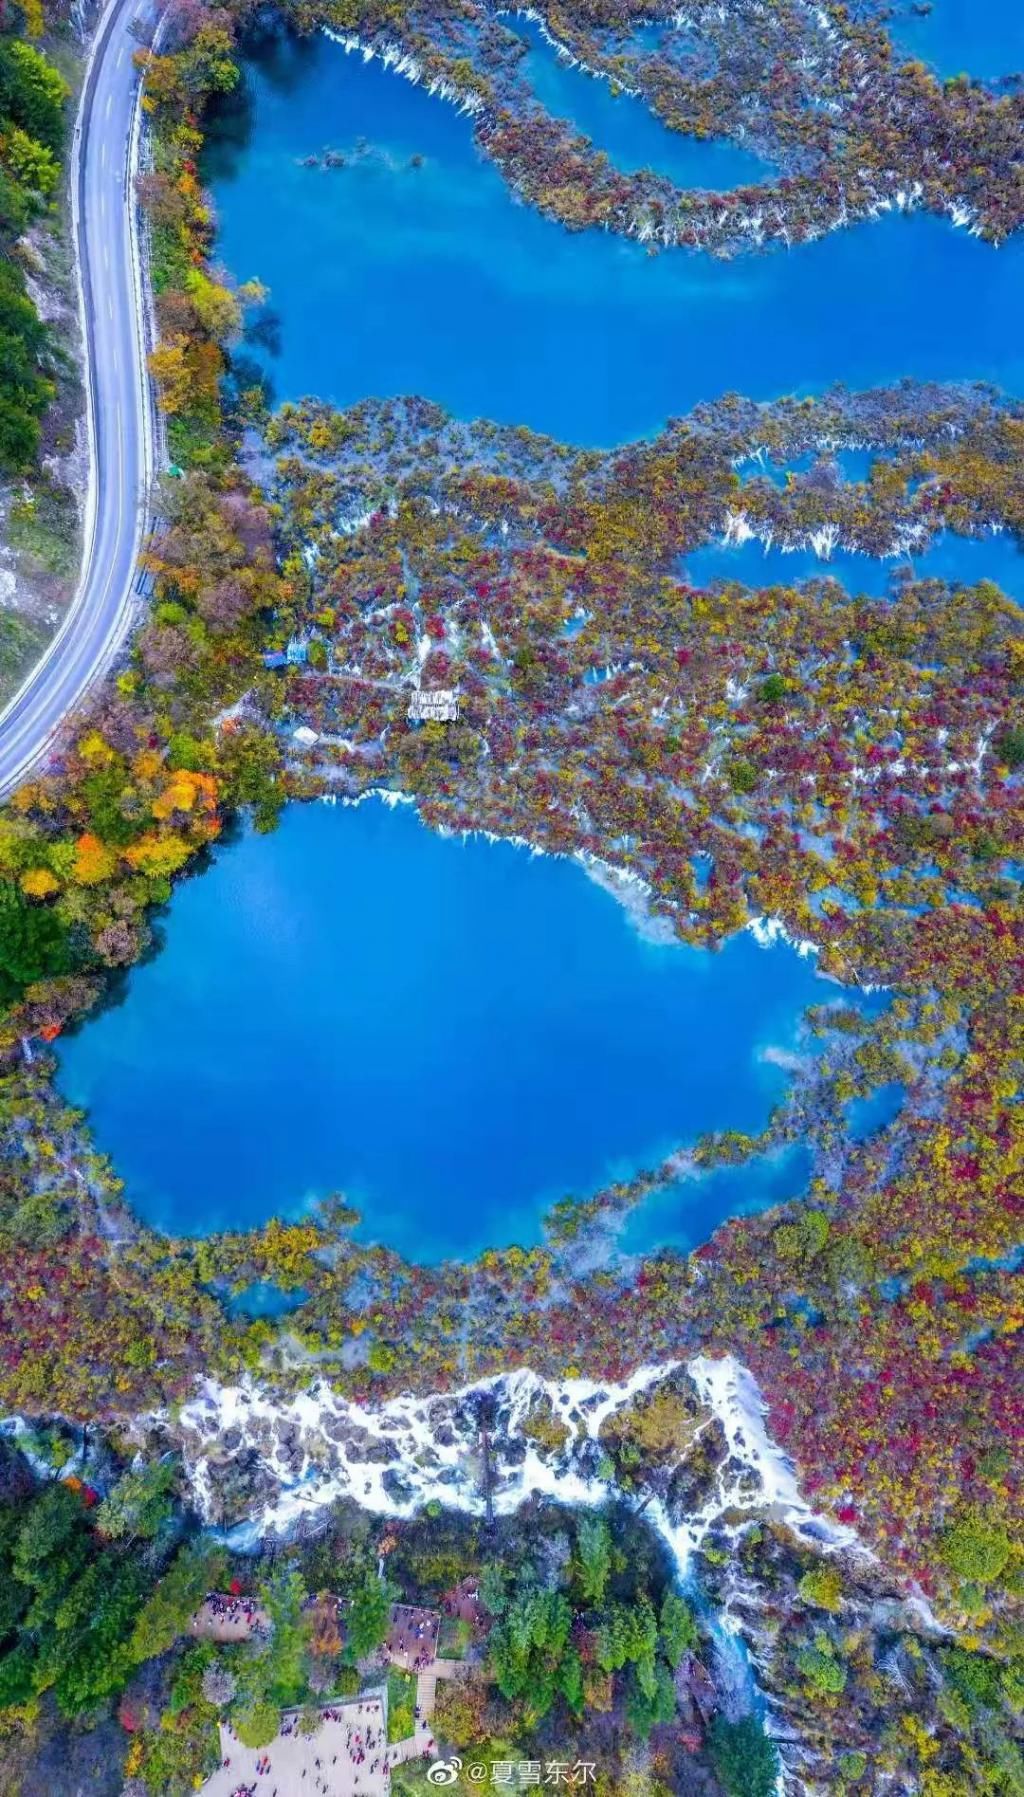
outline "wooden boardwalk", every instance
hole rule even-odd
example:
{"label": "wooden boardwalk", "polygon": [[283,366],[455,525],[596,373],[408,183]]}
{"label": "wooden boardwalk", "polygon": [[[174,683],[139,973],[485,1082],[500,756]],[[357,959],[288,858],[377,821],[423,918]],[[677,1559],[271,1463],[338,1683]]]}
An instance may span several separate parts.
{"label": "wooden boardwalk", "polygon": [[207,1598],[189,1622],[189,1634],[196,1638],[226,1645],[270,1632],[270,1619],[268,1613],[257,1603],[250,1600],[219,1596],[215,1599]]}

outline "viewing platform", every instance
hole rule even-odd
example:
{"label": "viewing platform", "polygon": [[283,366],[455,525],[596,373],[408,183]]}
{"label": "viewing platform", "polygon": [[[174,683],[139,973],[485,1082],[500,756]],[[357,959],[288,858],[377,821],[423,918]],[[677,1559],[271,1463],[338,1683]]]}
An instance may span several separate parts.
{"label": "viewing platform", "polygon": [[457,722],[459,718],[459,698],[456,691],[448,689],[430,689],[418,688],[410,694],[407,717],[410,722]]}
{"label": "viewing platform", "polygon": [[312,1735],[302,1731],[300,1710],[285,1712],[277,1738],[264,1748],[245,1748],[227,1722],[220,1727],[222,1765],[202,1786],[203,1797],[245,1797],[256,1791],[266,1797],[326,1797],[387,1797],[392,1766],[407,1755],[388,1745],[386,1695],[382,1693],[336,1700],[322,1709],[320,1725]]}

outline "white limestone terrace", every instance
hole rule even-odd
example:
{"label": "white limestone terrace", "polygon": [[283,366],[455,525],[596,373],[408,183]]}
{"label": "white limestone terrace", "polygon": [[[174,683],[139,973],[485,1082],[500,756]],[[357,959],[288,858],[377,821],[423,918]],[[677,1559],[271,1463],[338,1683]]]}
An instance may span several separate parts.
{"label": "white limestone terrace", "polygon": [[[763,1400],[751,1375],[732,1357],[643,1366],[621,1384],[571,1378],[556,1383],[524,1368],[443,1394],[398,1397],[373,1408],[349,1401],[320,1378],[293,1399],[277,1399],[253,1380],[229,1387],[208,1379],[172,1421],[163,1412],[139,1421],[168,1433],[183,1453],[186,1478],[199,1514],[237,1551],[253,1550],[264,1538],[311,1526],[334,1501],[347,1497],[373,1513],[409,1518],[431,1501],[475,1515],[487,1512],[480,1406],[486,1404],[491,1502],[495,1515],[508,1515],[535,1495],[571,1505],[598,1505],[617,1495],[613,1467],[599,1439],[603,1425],[637,1398],[685,1371],[695,1420],[676,1467],[662,1468],[653,1496],[645,1486],[644,1514],[669,1547],[681,1576],[708,1530],[725,1517],[733,1528],[759,1514],[784,1523],[823,1552],[860,1547],[855,1532],[815,1513],[802,1496],[793,1466],[766,1432]],[[673,1473],[684,1471],[695,1444],[712,1429],[717,1452],[693,1509],[672,1493]],[[523,1427],[539,1411],[566,1428],[564,1446],[546,1446]],[[230,1501],[231,1525],[226,1500],[242,1467],[248,1502]]]}

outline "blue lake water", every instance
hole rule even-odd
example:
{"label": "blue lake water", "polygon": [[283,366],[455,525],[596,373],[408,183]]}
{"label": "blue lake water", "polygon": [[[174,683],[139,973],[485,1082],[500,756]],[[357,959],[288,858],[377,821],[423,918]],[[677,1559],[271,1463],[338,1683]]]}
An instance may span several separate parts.
{"label": "blue lake water", "polygon": [[862,1141],[889,1125],[899,1113],[905,1101],[906,1093],[904,1086],[898,1082],[891,1082],[877,1089],[866,1097],[852,1100],[848,1107],[849,1132],[853,1140]]}
{"label": "blue lake water", "polygon": [[781,488],[785,488],[789,474],[805,474],[824,459],[835,464],[843,481],[847,483],[864,483],[869,479],[871,468],[876,460],[883,459],[875,450],[862,448],[843,448],[831,452],[809,451],[786,462],[775,462],[765,457],[752,457],[743,462],[741,470],[744,478],[767,477]]}
{"label": "blue lake water", "polygon": [[[422,826],[412,811],[369,802],[358,807],[292,806],[273,837],[247,836],[221,850],[211,871],[182,885],[169,908],[164,951],[133,973],[123,1002],[89,1023],[61,1048],[59,1085],[68,1098],[89,1110],[98,1147],[112,1155],[134,1205],[153,1225],[199,1234],[303,1212],[311,1199],[341,1189],[364,1210],[364,1234],[426,1261],[516,1241],[534,1243],[546,1204],[572,1191],[583,1193],[647,1164],[708,1128],[759,1129],[787,1080],[762,1050],[793,1047],[802,1009],[829,995],[809,960],[740,935],[717,954],[644,940],[619,904],[570,862],[533,857],[507,844],[442,839]],[[690,1228],[699,1240],[737,1205],[735,1181],[688,1192]]]}
{"label": "blue lake water", "polygon": [[[302,1213],[315,1198],[341,1189],[365,1211],[364,1234],[426,1261],[538,1236],[543,1209],[568,1191],[590,1192],[711,1128],[760,1129],[786,1078],[764,1049],[793,1046],[802,1008],[824,992],[809,961],[740,936],[716,956],[643,941],[617,903],[569,863],[533,859],[506,845],[442,841],[407,813],[369,804],[353,810],[293,806],[276,835],[223,845],[209,874],[181,886],[168,913],[165,951],[132,974],[123,1000],[61,1046],[61,1086],[90,1111],[99,1146],[111,1153],[141,1214],[159,1226],[195,1233]],[[266,281],[281,335],[277,353],[249,344],[270,370],[278,399],[313,393],[343,405],[371,395],[422,393],[466,417],[488,416],[587,444],[621,443],[731,389],[765,399],[844,382],[857,389],[905,377],[986,379],[1024,393],[1024,338],[1018,326],[1024,243],[993,250],[939,218],[889,216],[799,248],[724,262],[676,251],[656,256],[601,231],[572,235],[518,202],[474,147],[469,121],[396,76],[320,39],[269,47],[247,70],[252,116],[228,118],[206,161],[219,215],[219,254],[236,276]],[[807,1168],[794,1156],[674,1185],[628,1224],[626,1246],[692,1245],[735,1211],[795,1194]],[[771,558],[752,545],[735,553],[713,546],[686,560],[690,578],[788,579],[833,570],[867,591],[884,591],[891,568],[865,559]],[[657,123],[548,57],[545,79],[572,82],[571,117],[585,105],[625,165],[648,161]],[[946,537],[914,567],[967,580],[987,575],[1020,592],[1018,551],[1005,537],[971,545]],[[257,1289],[248,1303],[268,1315],[280,1297]],[[871,458],[855,451],[842,470],[853,477]],[[341,152],[346,165],[328,170],[323,151]],[[700,146],[712,160],[729,146]]]}
{"label": "blue lake water", "polygon": [[1017,0],[934,0],[930,13],[916,14],[909,0],[901,0],[887,28],[898,50],[904,56],[929,63],[942,77],[953,77],[963,73],[989,81],[1024,70],[1024,11]]}
{"label": "blue lake water", "polygon": [[734,1167],[725,1166],[680,1179],[656,1193],[628,1216],[618,1242],[626,1254],[643,1254],[655,1247],[670,1247],[688,1253],[707,1239],[706,1219],[710,1215],[717,1219],[747,1213],[796,1198],[805,1193],[812,1170],[811,1156],[805,1149],[797,1148]]}
{"label": "blue lake water", "polygon": [[515,20],[514,31],[530,46],[520,68],[534,95],[552,117],[569,121],[618,167],[628,172],[650,167],[682,187],[721,191],[765,180],[770,171],[754,153],[729,140],[688,138],[666,127],[639,97],[615,90],[610,83],[563,59],[531,21]]}
{"label": "blue lake water", "polygon": [[810,548],[787,552],[773,545],[767,552],[761,542],[751,538],[741,545],[716,542],[689,553],[684,563],[686,577],[693,585],[706,586],[717,580],[735,580],[751,586],[790,585],[813,578],[834,577],[851,592],[882,598],[889,593],[898,574],[909,573],[916,578],[941,578],[956,584],[971,584],[983,579],[991,580],[1019,604],[1024,605],[1024,554],[1016,538],[1004,532],[982,538],[966,538],[943,532],[924,553],[884,559],[839,550],[825,561]]}
{"label": "blue lake water", "polygon": [[291,1313],[301,1305],[306,1295],[302,1289],[286,1291],[274,1282],[256,1281],[227,1300],[228,1314],[248,1320],[274,1320]]}
{"label": "blue lake water", "polygon": [[[476,154],[469,120],[398,76],[321,38],[301,47],[281,42],[247,69],[254,114],[246,143],[221,142],[206,161],[219,219],[219,252],[239,280],[255,274],[267,284],[281,323],[280,354],[267,361],[278,400],[314,393],[343,406],[370,395],[423,394],[465,417],[487,416],[590,445],[609,445],[656,431],[670,417],[732,389],[760,399],[819,390],[839,379],[858,389],[909,376],[940,379],[983,378],[1024,393],[1024,334],[1019,329],[1024,243],[1019,236],[997,251],[939,217],[889,215],[791,251],[780,249],[727,262],[678,250],[651,257],[644,247],[600,231],[571,234],[514,199],[496,169]],[[329,147],[352,155],[342,169],[304,168],[300,160]]]}

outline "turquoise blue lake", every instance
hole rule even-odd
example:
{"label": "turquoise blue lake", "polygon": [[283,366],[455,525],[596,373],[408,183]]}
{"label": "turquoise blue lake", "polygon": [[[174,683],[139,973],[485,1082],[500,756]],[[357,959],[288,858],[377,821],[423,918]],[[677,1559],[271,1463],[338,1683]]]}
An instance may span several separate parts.
{"label": "turquoise blue lake", "polygon": [[1024,12],[1015,0],[935,0],[928,11],[916,11],[911,0],[899,0],[887,27],[898,50],[907,57],[923,60],[945,78],[966,74],[978,79],[994,82],[1007,75],[1024,72]]}
{"label": "turquoise blue lake", "polygon": [[797,1198],[805,1192],[813,1170],[810,1154],[801,1147],[766,1156],[739,1167],[725,1166],[676,1180],[654,1194],[627,1217],[619,1238],[619,1247],[625,1254],[640,1255],[656,1247],[672,1248],[680,1252],[690,1252],[707,1239],[706,1218],[713,1218],[715,1222]]}
{"label": "turquoise blue lake", "polygon": [[697,140],[668,129],[649,109],[641,97],[614,90],[611,84],[560,56],[533,21],[512,18],[507,22],[528,47],[520,70],[531,92],[553,118],[569,121],[618,167],[630,172],[650,167],[682,187],[697,187],[720,191],[765,180],[772,170],[747,148],[728,140]]}
{"label": "turquoise blue lake", "polygon": [[[536,1242],[546,1204],[645,1166],[708,1128],[760,1129],[787,1081],[764,1050],[794,1048],[801,1010],[832,993],[809,960],[742,934],[717,954],[644,940],[621,905],[573,864],[478,840],[444,839],[426,829],[411,810],[371,801],[356,807],[292,806],[272,837],[249,835],[219,850],[211,871],[182,885],[169,909],[164,950],[132,974],[122,1003],[103,1012],[61,1048],[60,1088],[89,1112],[98,1145],[112,1156],[136,1208],[151,1224],[195,1234],[302,1213],[312,1199],[341,1189],[365,1211],[362,1233],[429,1262],[499,1244]],[[656,1227],[701,1240],[741,1202],[739,1179],[687,1182],[657,1214]]]}
{"label": "turquoise blue lake", "polygon": [[[809,960],[740,935],[717,956],[644,940],[619,904],[570,863],[534,858],[510,846],[439,839],[408,812],[370,803],[357,808],[292,807],[274,837],[246,836],[219,849],[212,870],[180,887],[167,914],[165,950],[131,975],[122,999],[62,1046],[60,1082],[68,1096],[89,1109],[99,1146],[111,1154],[141,1215],[170,1231],[203,1232],[302,1214],[316,1198],[341,1189],[364,1210],[363,1234],[427,1262],[539,1236],[544,1208],[568,1192],[589,1193],[712,1129],[759,1130],[785,1086],[784,1063],[806,1004],[829,995]],[[344,405],[370,395],[422,394],[463,415],[525,424],[580,444],[609,445],[658,430],[667,419],[732,389],[759,398],[900,379],[986,379],[1024,393],[1024,336],[1019,327],[1024,247],[1017,239],[996,252],[943,219],[891,215],[801,248],[726,262],[674,252],[658,255],[600,232],[571,235],[518,202],[474,147],[469,122],[406,81],[321,40],[268,44],[247,68],[246,105],[225,114],[206,161],[219,215],[219,254],[240,280],[256,274],[271,288],[271,307],[245,349],[268,369],[278,399],[314,394]],[[526,65],[539,94],[628,167],[650,162],[697,186],[751,178],[751,157],[735,144],[686,145],[604,85],[560,64],[533,35]],[[623,1239],[630,1251],[702,1241],[725,1216],[799,1192],[808,1167],[800,1151],[753,1168],[677,1182],[631,1219]],[[689,579],[765,582],[833,572],[861,591],[885,592],[893,564],[857,557],[778,556],[750,543],[740,551],[711,545],[686,560]],[[913,567],[959,581],[991,576],[1022,597],[1021,556],[1013,540],[941,538]],[[983,11],[936,0],[935,26],[966,32],[982,73]],[[289,1299],[257,1287],[241,1301],[250,1314],[276,1314]],[[871,456],[850,450],[839,458],[846,478],[864,478]],[[869,1106],[850,1121],[862,1135],[889,1115]]]}
{"label": "turquoise blue lake", "polygon": [[[344,406],[369,395],[422,394],[461,415],[523,424],[584,445],[610,445],[658,430],[671,417],[731,390],[761,399],[819,390],[840,379],[859,389],[901,378],[985,379],[1024,393],[1024,336],[1019,327],[1024,245],[1018,237],[997,251],[942,218],[890,214],[790,252],[782,248],[728,262],[675,250],[651,257],[645,248],[600,231],[571,234],[514,199],[496,169],[476,153],[469,120],[403,79],[323,38],[300,45],[278,41],[247,68],[251,117],[234,117],[206,161],[219,219],[219,251],[238,278],[260,277],[280,322],[280,354],[264,359],[278,400],[315,394]],[[303,167],[304,157],[339,150],[349,158],[345,168]],[[602,86],[576,71],[574,82]]]}
{"label": "turquoise blue lake", "polygon": [[228,1300],[227,1306],[229,1314],[251,1320],[273,1320],[288,1314],[302,1303],[306,1294],[302,1289],[286,1291],[272,1282],[255,1282]]}
{"label": "turquoise blue lake", "polygon": [[1019,604],[1024,605],[1024,553],[1015,537],[1003,531],[997,535],[968,539],[943,532],[923,553],[881,559],[840,549],[826,560],[818,556],[811,547],[788,552],[773,544],[768,550],[759,540],[750,537],[743,545],[712,543],[685,556],[685,577],[697,587],[720,581],[735,580],[751,586],[798,583],[813,578],[834,577],[850,592],[883,598],[892,591],[894,582],[905,575],[918,579],[939,578],[964,586],[985,579],[993,581]]}

